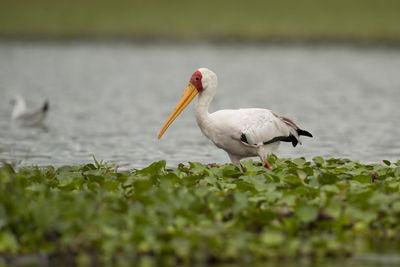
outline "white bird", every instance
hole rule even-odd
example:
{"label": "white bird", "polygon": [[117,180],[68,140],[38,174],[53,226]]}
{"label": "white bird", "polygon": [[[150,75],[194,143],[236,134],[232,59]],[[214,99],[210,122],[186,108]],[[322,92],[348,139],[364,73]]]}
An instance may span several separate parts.
{"label": "white bird", "polygon": [[40,126],[43,122],[47,115],[49,108],[49,104],[46,100],[42,107],[36,110],[29,111],[27,108],[26,103],[22,96],[18,95],[11,100],[11,104],[13,105],[13,110],[11,116],[12,121],[14,121],[19,124],[23,126]]}
{"label": "white bird", "polygon": [[216,92],[217,84],[217,77],[215,73],[206,68],[199,68],[192,76],[180,100],[160,131],[158,138],[159,140],[166,130],[183,110],[194,98],[198,93],[199,96],[195,106],[195,114],[198,125],[205,136],[211,140],[217,147],[225,150],[228,154],[232,163],[239,165],[242,158],[259,156],[267,168],[271,169],[269,164],[267,158],[279,145],[281,141],[287,142],[291,142],[294,147],[299,143],[301,144],[300,135],[312,137],[310,132],[300,129],[291,119],[279,115],[267,109],[261,109],[257,108],[220,110],[210,114],[208,111],[209,105]]}

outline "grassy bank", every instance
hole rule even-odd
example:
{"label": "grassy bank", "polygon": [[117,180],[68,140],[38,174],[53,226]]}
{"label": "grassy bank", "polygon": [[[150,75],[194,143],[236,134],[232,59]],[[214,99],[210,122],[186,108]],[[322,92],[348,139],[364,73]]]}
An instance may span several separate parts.
{"label": "grassy bank", "polygon": [[85,264],[95,261],[117,262],[136,261],[147,259],[172,262],[249,262],[269,260],[277,260],[340,258],[360,253],[400,253],[400,162],[368,165],[343,159],[330,159],[325,161],[317,156],[311,163],[301,159],[280,159],[273,156],[269,159],[274,171],[269,171],[252,161],[244,161],[245,172],[230,163],[222,166],[191,163],[172,169],[165,168],[165,161],[156,162],[141,170],[116,172],[114,167],[99,163],[80,166],[65,166],[58,169],[27,167],[16,171],[6,163],[0,170],[0,262],[10,262],[23,256],[39,256],[47,259],[67,258],[71,262]]}
{"label": "grassy bank", "polygon": [[109,1],[101,0],[84,0],[80,1],[54,0],[0,0],[0,37],[65,38],[113,38],[117,37],[137,39],[204,40],[247,40],[252,41],[275,40],[294,40],[379,41],[400,41],[400,0],[356,0],[348,1],[344,0],[264,1],[260,0],[238,1],[223,0],[215,1],[210,0],[192,1],[174,0],[170,1],[156,0],[147,1],[141,0],[130,1],[126,0]]}

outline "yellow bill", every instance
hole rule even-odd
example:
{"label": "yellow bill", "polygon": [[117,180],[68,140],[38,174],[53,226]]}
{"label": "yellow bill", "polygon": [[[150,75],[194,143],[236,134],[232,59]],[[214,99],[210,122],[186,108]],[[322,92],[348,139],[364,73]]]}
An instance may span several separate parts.
{"label": "yellow bill", "polygon": [[172,112],[160,131],[158,135],[158,139],[160,139],[164,133],[171,124],[186,107],[194,98],[198,93],[197,89],[196,88],[190,81],[183,93],[173,112]]}

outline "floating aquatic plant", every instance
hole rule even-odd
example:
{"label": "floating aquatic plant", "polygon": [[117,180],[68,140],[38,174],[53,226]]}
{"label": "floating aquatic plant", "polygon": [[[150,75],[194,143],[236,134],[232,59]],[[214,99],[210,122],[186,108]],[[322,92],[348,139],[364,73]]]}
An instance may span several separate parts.
{"label": "floating aquatic plant", "polygon": [[116,172],[116,167],[103,162],[81,166],[45,167],[23,167],[16,170],[5,162],[0,169],[0,259],[28,254],[51,255],[69,255],[79,262],[94,258],[104,261],[138,260],[147,257],[161,261],[168,260],[188,262],[231,261],[254,261],[266,259],[292,259],[302,257],[322,258],[327,257],[341,257],[358,253],[400,252],[400,163],[363,164],[345,159],[326,159],[315,157],[311,162],[299,157],[294,160],[270,156],[272,171],[266,170],[259,162],[243,161],[243,168],[230,164],[218,165],[214,164],[208,165],[192,162],[171,169],[166,167],[166,161],[155,162],[144,169]]}

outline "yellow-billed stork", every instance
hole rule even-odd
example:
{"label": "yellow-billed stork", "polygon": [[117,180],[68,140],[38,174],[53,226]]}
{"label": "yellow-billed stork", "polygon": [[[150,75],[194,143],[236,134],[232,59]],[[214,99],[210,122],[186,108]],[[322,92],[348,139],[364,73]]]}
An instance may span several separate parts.
{"label": "yellow-billed stork", "polygon": [[198,93],[199,96],[195,106],[195,114],[197,122],[203,134],[213,142],[217,147],[226,150],[233,164],[240,164],[240,159],[248,157],[259,156],[267,168],[271,169],[266,157],[273,152],[279,145],[281,141],[286,142],[291,142],[294,147],[299,143],[301,144],[300,137],[302,135],[312,137],[312,134],[307,131],[300,129],[291,119],[277,114],[267,109],[253,108],[232,110],[234,109],[219,110],[213,113],[208,112],[209,105],[216,92],[217,84],[217,77],[214,72],[206,68],[199,68],[192,76],[180,100],[159,133],[158,138],[159,140],[166,130],[177,117],[194,98]]}

